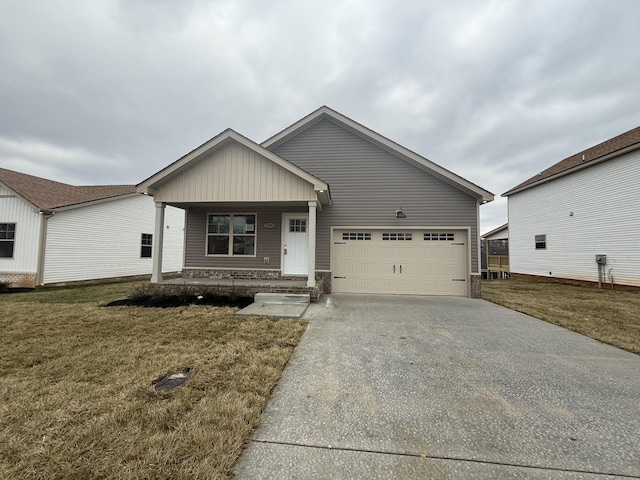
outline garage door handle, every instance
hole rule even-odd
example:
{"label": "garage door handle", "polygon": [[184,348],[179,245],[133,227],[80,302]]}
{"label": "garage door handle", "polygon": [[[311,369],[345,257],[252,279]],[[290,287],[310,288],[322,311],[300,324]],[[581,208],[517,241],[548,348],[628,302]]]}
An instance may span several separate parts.
{"label": "garage door handle", "polygon": [[394,275],[396,271],[396,267],[394,264],[393,266],[393,271]]}
{"label": "garage door handle", "polygon": [[402,265],[400,265],[399,268],[399,272],[401,275],[402,271]]}
{"label": "garage door handle", "polygon": [[346,279],[346,277],[344,276],[335,276],[332,278],[337,279]]}

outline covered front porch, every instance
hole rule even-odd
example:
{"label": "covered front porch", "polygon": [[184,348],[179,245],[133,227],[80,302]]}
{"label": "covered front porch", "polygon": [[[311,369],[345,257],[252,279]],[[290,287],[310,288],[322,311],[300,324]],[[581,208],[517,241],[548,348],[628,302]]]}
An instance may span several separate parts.
{"label": "covered front porch", "polygon": [[[226,294],[252,295],[261,292],[282,293],[308,293],[316,300],[330,283],[316,268],[316,236],[318,211],[331,203],[328,185],[322,181],[229,129],[139,185],[137,191],[154,196],[156,203],[155,229],[153,236],[151,290],[169,292],[206,290]],[[162,280],[162,256],[165,208],[168,204],[186,211],[183,279]]]}

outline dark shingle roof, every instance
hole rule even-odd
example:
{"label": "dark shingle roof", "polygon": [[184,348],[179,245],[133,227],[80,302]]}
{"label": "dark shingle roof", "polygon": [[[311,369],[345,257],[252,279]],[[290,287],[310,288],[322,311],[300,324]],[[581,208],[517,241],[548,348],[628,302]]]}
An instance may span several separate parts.
{"label": "dark shingle roof", "polygon": [[68,206],[130,194],[136,192],[136,186],[130,185],[74,186],[6,169],[0,168],[0,182],[9,188],[39,209],[51,209]]}
{"label": "dark shingle roof", "polygon": [[640,147],[640,126],[633,129],[599,144],[566,158],[516,186],[503,194],[505,196],[530,187],[540,182],[550,180],[554,177],[564,174],[570,173],[570,170],[596,163],[603,157],[636,144]]}

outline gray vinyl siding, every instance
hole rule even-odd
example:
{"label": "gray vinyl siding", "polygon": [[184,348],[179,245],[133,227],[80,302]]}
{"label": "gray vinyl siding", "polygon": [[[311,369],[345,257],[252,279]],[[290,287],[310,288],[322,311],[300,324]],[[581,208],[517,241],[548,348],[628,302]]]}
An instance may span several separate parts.
{"label": "gray vinyl siding", "polygon": [[[478,250],[477,199],[471,196],[325,118],[283,143],[274,147],[273,152],[329,184],[333,205],[323,207],[318,213],[317,248],[316,268],[320,270],[330,270],[331,226],[397,226],[399,230],[404,226],[445,226],[470,227],[472,240],[471,251],[472,272],[478,272]],[[394,211],[402,207],[407,219],[396,219]]]}
{"label": "gray vinyl siding", "polygon": [[[281,263],[281,244],[282,212],[308,212],[307,208],[303,206],[263,205],[258,207],[253,204],[238,204],[234,205],[201,207],[190,207],[187,212],[187,231],[185,258],[185,268],[253,268],[280,269]],[[205,256],[206,240],[207,215],[211,213],[225,213],[229,214],[253,213],[257,214],[256,223],[256,257],[240,256],[231,257],[211,256]],[[271,229],[264,228],[264,223],[274,223],[275,227]],[[269,257],[269,264],[264,264],[264,257]]]}

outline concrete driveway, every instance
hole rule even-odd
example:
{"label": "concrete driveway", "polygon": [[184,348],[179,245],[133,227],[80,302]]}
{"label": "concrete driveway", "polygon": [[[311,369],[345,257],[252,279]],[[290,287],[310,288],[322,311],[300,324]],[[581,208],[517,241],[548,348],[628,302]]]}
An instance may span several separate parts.
{"label": "concrete driveway", "polygon": [[600,343],[580,335],[481,300],[449,297],[334,295],[307,310],[310,323],[266,409],[262,424],[236,467],[237,479],[375,478],[512,478],[567,479],[640,478],[640,357]]}

